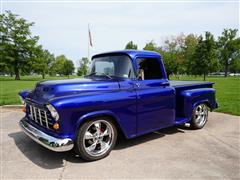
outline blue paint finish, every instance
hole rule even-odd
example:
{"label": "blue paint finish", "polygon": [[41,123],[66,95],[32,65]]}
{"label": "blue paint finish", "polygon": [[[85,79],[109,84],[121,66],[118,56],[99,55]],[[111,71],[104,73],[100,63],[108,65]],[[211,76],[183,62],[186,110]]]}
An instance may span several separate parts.
{"label": "blue paint finish", "polygon": [[204,103],[208,105],[211,110],[215,109],[216,107],[215,94],[215,90],[212,88],[197,88],[199,89],[195,89],[185,90],[181,92],[181,96],[183,97],[183,106],[188,108],[184,108],[183,113],[184,113],[184,117],[188,117],[189,119],[190,120],[193,109],[199,104]]}
{"label": "blue paint finish", "polygon": [[22,90],[24,91],[20,91],[19,94],[23,99],[26,99],[27,95],[32,91],[30,90]]}
{"label": "blue paint finish", "polygon": [[212,110],[216,108],[215,92],[212,87],[214,83],[208,82],[182,81],[168,81],[164,67],[160,54],[149,51],[117,51],[108,53],[104,53],[93,56],[93,59],[97,57],[111,55],[117,55],[121,54],[129,56],[133,65],[135,74],[137,74],[137,64],[136,60],[138,57],[145,58],[154,58],[158,60],[162,75],[162,79],[146,80],[140,80],[136,78],[117,78],[110,79],[106,77],[100,77],[82,78],[67,80],[45,81],[38,83],[33,91],[21,91],[19,95],[28,100],[36,104],[39,108],[46,108],[47,103],[53,105],[59,114],[59,121],[60,129],[57,131],[47,129],[37,124],[28,117],[29,111],[27,111],[26,118],[35,127],[46,133],[59,138],[70,138],[74,140],[79,126],[90,118],[98,116],[110,116],[117,124],[127,138],[131,138],[140,135],[159,129],[190,121],[192,111],[195,106],[200,103],[207,103]]}

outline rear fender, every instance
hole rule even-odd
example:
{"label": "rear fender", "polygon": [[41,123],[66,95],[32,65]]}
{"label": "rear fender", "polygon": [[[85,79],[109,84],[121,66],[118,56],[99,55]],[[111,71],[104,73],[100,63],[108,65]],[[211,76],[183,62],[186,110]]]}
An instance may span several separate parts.
{"label": "rear fender", "polygon": [[191,118],[193,109],[198,105],[203,103],[207,105],[211,111],[215,109],[217,106],[217,104],[215,98],[215,90],[212,88],[199,88],[197,89],[185,90],[181,92],[181,95],[183,99],[183,116],[189,118],[189,121]]}

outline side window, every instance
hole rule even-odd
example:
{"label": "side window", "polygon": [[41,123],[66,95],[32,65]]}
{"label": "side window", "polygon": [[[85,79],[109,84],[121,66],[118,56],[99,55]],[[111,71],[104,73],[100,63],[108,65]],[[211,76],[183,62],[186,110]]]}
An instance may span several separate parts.
{"label": "side window", "polygon": [[138,69],[141,70],[144,74],[144,78],[145,80],[154,79],[162,79],[162,73],[158,59],[152,58],[137,58]]}

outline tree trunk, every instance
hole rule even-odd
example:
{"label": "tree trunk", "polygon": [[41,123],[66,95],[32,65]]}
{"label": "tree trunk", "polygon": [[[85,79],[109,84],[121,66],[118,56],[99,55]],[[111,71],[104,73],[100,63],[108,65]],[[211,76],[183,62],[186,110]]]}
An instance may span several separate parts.
{"label": "tree trunk", "polygon": [[206,74],[204,72],[204,82],[206,79]]}
{"label": "tree trunk", "polygon": [[20,76],[19,69],[17,68],[15,68],[15,80],[20,80]]}
{"label": "tree trunk", "polygon": [[225,66],[225,72],[224,76],[227,77],[228,73],[228,61],[226,61]]}
{"label": "tree trunk", "polygon": [[68,75],[68,80],[69,78],[69,73]]}
{"label": "tree trunk", "polygon": [[45,73],[43,71],[42,75],[42,79],[45,79]]}

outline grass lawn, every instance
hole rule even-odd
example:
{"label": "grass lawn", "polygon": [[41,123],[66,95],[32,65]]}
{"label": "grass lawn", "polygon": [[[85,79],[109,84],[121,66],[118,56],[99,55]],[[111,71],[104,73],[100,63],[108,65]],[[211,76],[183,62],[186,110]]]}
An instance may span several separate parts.
{"label": "grass lawn", "polygon": [[[14,80],[14,77],[6,77],[0,76],[0,105],[21,104],[18,96],[18,92],[22,90],[31,89],[32,89],[35,87],[36,83],[44,80],[40,77],[42,76],[21,76],[21,80]],[[49,77],[47,76],[45,80],[68,79],[66,78],[68,77]],[[70,76],[70,78],[76,78],[76,76]]]}
{"label": "grass lawn", "polygon": [[[216,90],[217,96],[217,100],[219,104],[219,108],[216,111],[240,116],[240,77],[226,77],[228,78],[220,77],[207,77],[207,81],[210,81],[215,83],[214,87]],[[27,76],[25,77],[21,77],[20,81],[13,80],[13,78],[9,77],[0,77],[0,105],[13,104],[20,104],[20,102],[17,94],[20,90],[29,89],[33,89],[35,85],[38,81],[42,81],[41,77],[36,76],[32,77]],[[201,80],[204,78],[200,77],[194,77],[184,76],[179,78],[179,80]],[[67,77],[46,77],[47,80],[62,79],[67,79]],[[76,78],[76,76],[73,76],[69,78]],[[171,79],[175,79],[177,78],[172,77]]]}

